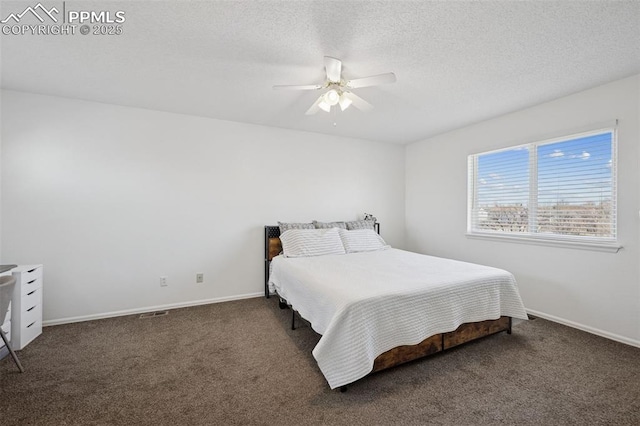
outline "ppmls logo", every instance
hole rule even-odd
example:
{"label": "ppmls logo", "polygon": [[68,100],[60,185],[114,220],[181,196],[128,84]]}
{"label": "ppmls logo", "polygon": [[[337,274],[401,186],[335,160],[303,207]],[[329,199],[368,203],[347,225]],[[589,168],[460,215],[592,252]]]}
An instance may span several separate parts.
{"label": "ppmls logo", "polygon": [[68,10],[66,6],[66,0],[53,6],[48,7],[39,2],[34,6],[29,5],[24,10],[11,12],[4,19],[0,20],[3,35],[74,35],[78,33],[84,35],[120,35],[124,32],[122,25],[126,19],[124,11],[120,10],[115,11],[105,10]]}
{"label": "ppmls logo", "polygon": [[60,12],[54,6],[48,11],[40,2],[34,7],[28,6],[23,12],[18,14],[12,13],[6,18],[0,22],[0,23],[5,24],[12,20],[16,21],[14,23],[19,23],[22,18],[26,15],[30,14],[36,17],[41,23],[45,23],[45,19],[41,16],[48,16],[53,22],[57,23],[58,21],[56,17],[52,14],[57,14]]}

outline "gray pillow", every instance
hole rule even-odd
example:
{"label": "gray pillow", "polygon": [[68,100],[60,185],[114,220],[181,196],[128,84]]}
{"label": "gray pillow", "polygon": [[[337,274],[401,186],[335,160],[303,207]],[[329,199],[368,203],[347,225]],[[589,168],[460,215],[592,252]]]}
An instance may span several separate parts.
{"label": "gray pillow", "polygon": [[345,222],[319,222],[314,220],[313,222],[312,222],[316,229],[327,229],[332,228],[347,229],[347,226]]}
{"label": "gray pillow", "polygon": [[374,230],[374,226],[375,222],[374,221],[366,220],[361,220],[357,221],[354,221],[346,222],[347,230],[366,229],[370,229]]}
{"label": "gray pillow", "polygon": [[277,221],[280,229],[281,234],[288,230],[293,229],[315,229],[315,227],[313,223],[285,223]]}

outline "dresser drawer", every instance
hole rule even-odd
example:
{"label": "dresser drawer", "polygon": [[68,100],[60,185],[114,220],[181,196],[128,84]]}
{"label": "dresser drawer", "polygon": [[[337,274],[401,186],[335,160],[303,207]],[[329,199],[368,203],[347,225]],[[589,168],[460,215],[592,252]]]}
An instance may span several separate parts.
{"label": "dresser drawer", "polygon": [[33,268],[22,272],[22,278],[23,282],[27,282],[32,281],[39,278],[42,278],[42,268],[40,267],[35,267]]}
{"label": "dresser drawer", "polygon": [[41,319],[32,322],[27,324],[21,331],[20,339],[21,347],[25,346],[42,333],[42,323]]}
{"label": "dresser drawer", "polygon": [[42,318],[42,309],[39,303],[27,309],[21,313],[21,323],[23,327],[27,327],[34,322],[39,321],[41,322]]}
{"label": "dresser drawer", "polygon": [[21,303],[21,310],[24,312],[37,305],[40,305],[42,300],[42,288],[36,288],[22,296]]}
{"label": "dresser drawer", "polygon": [[39,278],[35,278],[29,281],[23,281],[22,285],[21,286],[21,293],[23,296],[28,294],[37,289],[41,289],[42,287],[42,279],[41,277]]}

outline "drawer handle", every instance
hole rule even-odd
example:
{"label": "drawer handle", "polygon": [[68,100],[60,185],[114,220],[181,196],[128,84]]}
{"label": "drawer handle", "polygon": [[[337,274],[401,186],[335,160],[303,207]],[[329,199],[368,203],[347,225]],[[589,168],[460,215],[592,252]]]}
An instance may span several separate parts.
{"label": "drawer handle", "polygon": [[34,280],[27,282],[27,284],[31,284],[35,282],[37,279],[34,279]]}
{"label": "drawer handle", "polygon": [[33,268],[35,269],[28,270],[27,273],[31,273],[35,271],[36,271],[37,268]]}
{"label": "drawer handle", "polygon": [[27,296],[29,296],[35,293],[37,290],[34,290],[28,293],[27,292]]}
{"label": "drawer handle", "polygon": [[29,328],[35,324],[35,320],[33,323],[29,324],[26,328]]}
{"label": "drawer handle", "polygon": [[34,306],[28,309],[27,308],[27,312],[29,312],[36,308],[38,306]]}

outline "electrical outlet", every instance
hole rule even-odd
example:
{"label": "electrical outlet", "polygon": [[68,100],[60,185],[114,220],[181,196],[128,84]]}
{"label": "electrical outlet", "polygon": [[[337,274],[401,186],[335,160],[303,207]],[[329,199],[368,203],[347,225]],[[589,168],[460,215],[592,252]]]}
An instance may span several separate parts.
{"label": "electrical outlet", "polygon": [[204,274],[202,273],[197,273],[196,276],[196,283],[203,283],[204,281]]}
{"label": "electrical outlet", "polygon": [[166,276],[161,276],[160,279],[160,286],[163,287],[168,286],[168,277]]}

